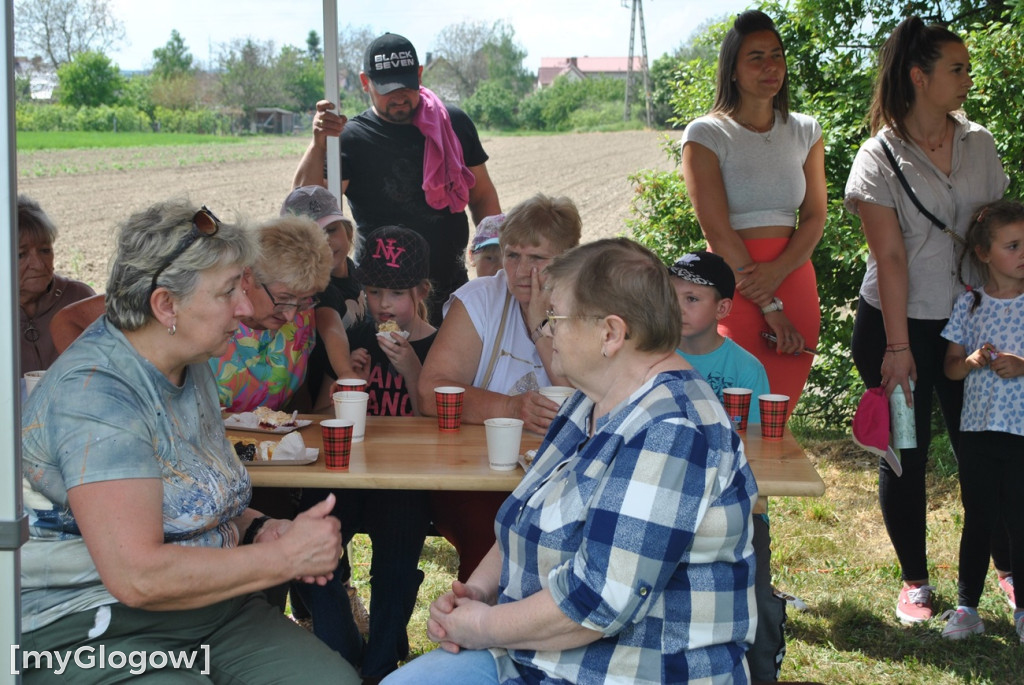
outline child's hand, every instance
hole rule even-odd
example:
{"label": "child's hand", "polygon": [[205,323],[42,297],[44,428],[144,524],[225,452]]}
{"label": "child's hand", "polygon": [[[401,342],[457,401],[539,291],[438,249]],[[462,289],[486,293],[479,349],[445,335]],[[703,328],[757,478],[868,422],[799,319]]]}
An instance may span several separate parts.
{"label": "child's hand", "polygon": [[350,364],[353,371],[356,375],[366,380],[368,376],[370,364],[370,357],[368,351],[364,348],[359,348],[350,352]]}
{"label": "child's hand", "polygon": [[1001,378],[1015,378],[1024,375],[1024,359],[1016,355],[1009,354],[1005,353],[992,353],[994,356],[990,362],[990,366],[995,373]]}
{"label": "child's hand", "polygon": [[966,357],[965,364],[969,370],[976,370],[988,366],[991,360],[999,356],[995,349],[990,343],[985,343],[973,353]]}
{"label": "child's hand", "polygon": [[419,359],[408,340],[402,336],[395,334],[378,337],[378,344],[398,372],[405,378],[417,377],[421,366]]}

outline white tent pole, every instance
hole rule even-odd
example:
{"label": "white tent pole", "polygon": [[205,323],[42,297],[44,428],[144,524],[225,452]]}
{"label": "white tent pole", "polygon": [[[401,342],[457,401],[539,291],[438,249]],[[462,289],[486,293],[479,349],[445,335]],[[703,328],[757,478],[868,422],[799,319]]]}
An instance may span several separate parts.
{"label": "white tent pole", "polygon": [[[325,98],[338,106],[340,113],[339,84],[338,37],[337,0],[323,0],[324,31]],[[326,155],[328,188],[335,196],[342,208],[341,176],[340,139],[332,137],[327,139],[327,151]]]}
{"label": "white tent pole", "polygon": [[5,86],[0,96],[5,120],[4,135],[0,139],[0,157],[5,162],[4,183],[0,184],[0,204],[7,208],[0,220],[6,240],[0,240],[0,285],[9,295],[0,298],[0,319],[10,322],[0,337],[0,642],[6,654],[0,661],[0,685],[20,682],[20,677],[11,674],[11,646],[20,643],[20,554],[17,549],[27,540],[27,525],[23,515],[21,488],[19,350],[17,345],[20,329],[17,313],[17,256],[16,205],[17,183],[15,118],[14,114],[13,11],[12,0],[3,0],[4,30],[2,38],[5,74]]}

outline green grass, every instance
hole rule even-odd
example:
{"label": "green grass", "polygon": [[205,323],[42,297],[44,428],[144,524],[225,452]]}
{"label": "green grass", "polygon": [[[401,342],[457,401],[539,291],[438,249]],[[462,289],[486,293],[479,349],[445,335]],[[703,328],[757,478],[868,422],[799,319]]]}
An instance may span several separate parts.
{"label": "green grass", "polygon": [[[957,643],[940,639],[942,621],[907,628],[899,623],[894,610],[900,583],[898,566],[879,514],[877,495],[877,462],[840,433],[827,434],[797,425],[798,436],[825,481],[827,489],[825,498],[772,498],[770,507],[775,585],[802,598],[810,607],[806,613],[789,612],[787,654],[782,669],[782,679],[855,684],[1024,684],[1024,649],[1013,630],[1012,615],[991,571],[979,609],[986,626],[986,633]],[[942,435],[935,440],[928,483],[930,580],[938,587],[936,614],[956,606],[957,549],[963,516],[955,470],[947,440]],[[458,567],[453,548],[441,538],[429,538],[419,565],[426,575],[409,629],[413,656],[434,648],[424,634],[429,601],[449,588]],[[369,540],[360,534],[353,544],[353,580],[365,602],[369,602]]]}
{"label": "green grass", "polygon": [[251,140],[245,137],[190,134],[129,132],[125,133],[97,132],[44,132],[18,131],[17,136],[17,150],[80,149],[142,147],[152,147],[206,144],[237,144]]}
{"label": "green grass", "polygon": [[239,137],[180,134],[46,133],[18,133],[17,148],[18,178],[72,177],[83,174],[146,169],[186,168],[201,165],[276,159],[298,159],[308,144],[307,136],[247,136]]}

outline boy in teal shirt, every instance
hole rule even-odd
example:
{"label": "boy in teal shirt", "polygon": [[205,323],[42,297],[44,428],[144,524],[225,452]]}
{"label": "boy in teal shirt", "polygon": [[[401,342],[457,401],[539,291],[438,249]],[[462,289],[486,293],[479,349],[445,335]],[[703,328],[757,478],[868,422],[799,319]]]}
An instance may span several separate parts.
{"label": "boy in teal shirt", "polygon": [[[748,424],[760,423],[757,396],[770,392],[767,375],[761,362],[749,352],[718,332],[717,323],[729,314],[735,289],[735,279],[732,269],[720,256],[706,251],[685,254],[669,268],[682,315],[682,326],[677,352],[702,374],[721,401],[724,388],[740,387],[752,389]],[[777,596],[771,583],[770,560],[770,536],[767,513],[753,515],[756,565],[755,580],[755,597],[758,614],[758,623],[754,642],[746,656],[753,681],[776,681],[785,652],[784,628],[786,616],[786,601]]]}
{"label": "boy in teal shirt", "polygon": [[760,423],[757,396],[770,393],[768,380],[764,367],[752,354],[718,332],[717,323],[730,313],[735,289],[735,280],[732,270],[720,256],[704,251],[684,255],[669,270],[676,278],[672,279],[682,314],[682,328],[677,352],[702,374],[721,402],[724,388],[748,388],[752,390],[748,423]]}

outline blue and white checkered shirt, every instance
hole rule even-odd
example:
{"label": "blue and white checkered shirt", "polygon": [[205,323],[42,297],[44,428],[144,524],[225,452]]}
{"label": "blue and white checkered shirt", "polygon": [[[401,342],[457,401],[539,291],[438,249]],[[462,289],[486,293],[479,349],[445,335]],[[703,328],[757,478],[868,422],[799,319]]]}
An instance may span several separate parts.
{"label": "blue and white checkered shirt", "polygon": [[532,468],[499,511],[496,527],[503,558],[499,603],[518,601],[547,587],[567,617],[606,636],[583,647],[563,651],[493,650],[501,683],[745,683],[749,680],[744,655],[756,630],[751,514],[757,488],[741,445],[713,391],[694,370],[660,373],[598,422],[593,437],[587,438],[593,402],[577,391],[552,423]]}

